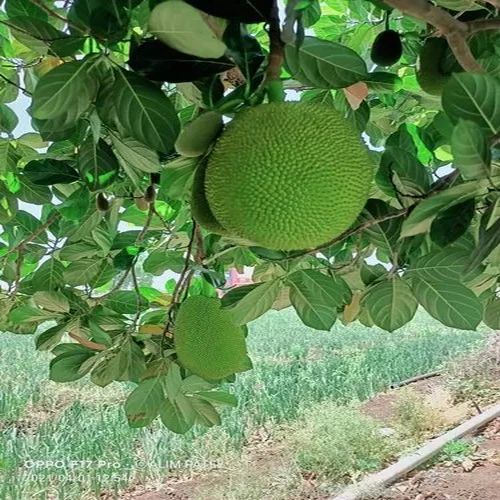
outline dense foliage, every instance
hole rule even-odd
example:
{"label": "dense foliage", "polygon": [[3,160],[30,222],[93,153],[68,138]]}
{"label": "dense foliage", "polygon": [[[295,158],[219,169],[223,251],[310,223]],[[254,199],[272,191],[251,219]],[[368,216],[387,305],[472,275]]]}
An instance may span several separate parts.
{"label": "dense foliage", "polygon": [[[424,0],[289,0],[280,23],[277,5],[272,0],[253,3],[239,1],[165,0],[77,0],[66,2],[6,0],[0,12],[0,118],[1,330],[23,334],[36,333],[36,349],[51,350],[50,379],[63,383],[87,376],[100,387],[115,381],[132,381],[138,384],[124,405],[131,425],[143,427],[159,416],[168,428],[183,433],[195,423],[218,424],[217,404],[235,405],[235,397],[219,388],[220,382],[193,375],[177,360],[173,338],[178,307],[189,296],[215,297],[223,290],[222,304],[236,325],[244,325],[273,308],[293,306],[306,326],[328,331],[337,319],[395,331],[413,318],[419,304],[445,325],[473,330],[481,323],[500,329],[500,24],[497,1],[436,0],[437,7]],[[271,250],[207,231],[192,220],[191,184],[220,132],[222,114],[225,123],[246,108],[283,98],[283,87],[288,98],[337,108],[370,145],[376,176],[366,206],[351,228],[322,246],[287,252]],[[253,266],[255,283],[227,291],[227,269]],[[33,131],[17,136],[19,105],[28,100]]]}

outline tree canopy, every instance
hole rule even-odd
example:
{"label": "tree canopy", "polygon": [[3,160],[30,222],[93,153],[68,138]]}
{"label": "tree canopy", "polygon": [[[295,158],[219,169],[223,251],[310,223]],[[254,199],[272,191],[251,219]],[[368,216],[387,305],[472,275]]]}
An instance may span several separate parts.
{"label": "tree canopy", "polygon": [[[220,310],[240,329],[272,308],[294,307],[301,320],[312,329],[329,330],[337,320],[347,325],[355,320],[393,332],[412,320],[419,305],[446,326],[475,330],[481,323],[500,330],[500,2],[496,0],[290,0],[283,6],[272,0],[164,0],[76,0],[60,2],[45,0],[4,0],[0,12],[0,194],[1,330],[18,334],[35,334],[35,348],[53,352],[49,378],[60,383],[87,377],[99,387],[118,380],[137,383],[124,405],[130,426],[146,426],[158,417],[173,432],[186,432],[193,424],[216,425],[220,419],[216,406],[237,404],[228,387],[235,375],[208,381],[188,370],[177,356],[174,340],[176,317],[183,301],[194,296],[218,297],[223,291]],[[249,107],[285,98],[335,108],[367,142],[376,172],[365,208],[350,228],[318,247],[285,251],[266,248],[206,229],[193,220],[191,191],[195,174],[206,160],[222,126]],[[252,267],[254,283],[229,289],[228,269]],[[15,133],[26,106],[32,132]]]}

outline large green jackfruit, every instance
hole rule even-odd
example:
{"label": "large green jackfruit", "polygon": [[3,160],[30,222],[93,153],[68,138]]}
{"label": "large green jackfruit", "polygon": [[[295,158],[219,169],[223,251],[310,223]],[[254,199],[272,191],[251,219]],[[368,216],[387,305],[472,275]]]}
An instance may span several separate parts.
{"label": "large green jackfruit", "polygon": [[194,175],[191,200],[191,210],[194,220],[199,224],[211,232],[216,234],[223,235],[227,233],[214,216],[210,208],[206,199],[205,191],[204,187],[206,171],[206,162],[202,161],[197,167]]}
{"label": "large green jackfruit", "polygon": [[217,142],[209,158],[205,179],[205,191],[209,206],[215,218],[229,233],[267,248],[281,250],[292,250],[316,247],[339,235],[353,224],[366,202],[373,174],[371,161],[358,133],[351,126],[341,113],[329,106],[314,104],[289,102],[264,104],[243,111],[230,123]]}
{"label": "large green jackfruit", "polygon": [[174,343],[177,355],[181,364],[195,374],[207,380],[219,380],[252,367],[247,354],[244,330],[234,323],[230,312],[222,309],[220,299],[201,296],[195,296],[187,299],[181,305],[176,317],[174,332]]}
{"label": "large green jackfruit", "polygon": [[416,73],[417,80],[421,88],[430,95],[441,95],[444,86],[450,78],[451,74],[444,71],[443,66],[443,62],[445,61],[448,44],[444,38],[431,37],[426,40],[419,54],[418,69]]}

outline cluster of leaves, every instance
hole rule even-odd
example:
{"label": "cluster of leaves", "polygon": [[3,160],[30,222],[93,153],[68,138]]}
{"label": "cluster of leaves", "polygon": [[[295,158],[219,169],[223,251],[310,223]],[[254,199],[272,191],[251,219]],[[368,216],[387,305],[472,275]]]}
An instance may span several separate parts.
{"label": "cluster of leaves", "polygon": [[[41,0],[5,0],[0,15],[0,181],[1,330],[17,333],[36,333],[36,349],[53,351],[50,379],[65,383],[88,375],[100,387],[118,380],[138,383],[125,405],[130,424],[143,427],[158,416],[174,432],[185,432],[195,423],[214,425],[220,420],[214,404],[236,404],[232,395],[190,373],[177,363],[172,338],[178,304],[188,295],[217,296],[217,289],[226,290],[227,269],[254,266],[254,284],[231,289],[222,299],[237,324],[246,324],[272,308],[294,307],[306,326],[328,331],[338,318],[346,324],[356,320],[392,331],[411,321],[419,304],[444,325],[473,330],[483,321],[492,328],[500,328],[499,272],[500,268],[500,161],[498,143],[500,128],[500,36],[496,30],[480,31],[469,41],[486,72],[476,75],[457,70],[446,85],[441,99],[423,93],[414,76],[419,50],[430,33],[428,26],[407,16],[392,15],[392,28],[403,34],[403,56],[390,72],[373,66],[368,56],[374,39],[384,28],[386,5],[366,0],[306,0],[291,2],[283,33],[285,58],[281,81],[296,98],[335,107],[363,133],[379,166],[370,198],[358,221],[345,234],[319,249],[284,253],[251,246],[203,231],[192,221],[189,202],[193,174],[202,157],[186,158],[174,152],[176,139],[187,123],[208,110],[231,117],[240,110],[267,100],[264,79],[269,43],[264,24],[239,23],[232,8],[223,38],[228,50],[223,58],[212,60],[179,54],[148,34],[148,17],[158,0],[76,0],[64,3]],[[19,107],[28,101],[33,132],[16,135]],[[484,8],[483,18],[495,15]]]}

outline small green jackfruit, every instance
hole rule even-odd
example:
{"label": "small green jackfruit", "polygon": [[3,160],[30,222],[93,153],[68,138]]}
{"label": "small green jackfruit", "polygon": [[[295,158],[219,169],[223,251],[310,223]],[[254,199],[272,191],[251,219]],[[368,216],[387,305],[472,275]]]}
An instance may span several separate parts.
{"label": "small green jackfruit", "polygon": [[443,38],[432,37],[427,39],[422,47],[419,55],[418,68],[416,74],[417,80],[420,86],[426,93],[439,96],[442,92],[443,88],[450,78],[451,74],[443,72],[442,64],[448,48],[448,42]]}
{"label": "small green jackfruit", "polygon": [[201,11],[181,0],[169,0],[160,3],[152,10],[149,20],[149,31],[165,44],[178,51],[203,58],[219,58],[223,56],[226,50],[226,45],[217,37],[216,32],[223,33],[228,21],[207,15]]}
{"label": "small green jackfruit", "polygon": [[194,175],[191,202],[191,210],[194,220],[209,231],[216,234],[223,235],[227,233],[214,216],[210,208],[206,199],[204,186],[205,182],[206,166],[206,162],[202,161],[198,166]]}
{"label": "small green jackfruit", "polygon": [[329,106],[308,103],[284,102],[259,105],[239,113],[222,134],[210,155],[205,176],[205,194],[211,211],[219,224],[231,234],[270,249],[281,250],[293,250],[316,247],[339,235],[353,224],[366,202],[373,177],[373,166],[360,137],[341,113]]}
{"label": "small green jackfruit", "polygon": [[380,66],[390,66],[398,62],[402,55],[403,49],[401,38],[398,32],[389,29],[378,34],[373,43],[371,50],[371,58],[374,63]]}
{"label": "small green jackfruit", "polygon": [[175,146],[176,151],[180,154],[187,157],[195,157],[200,156],[205,153],[216,138],[220,132],[223,126],[222,114],[213,111],[209,111],[200,115],[184,127],[177,139]]}
{"label": "small green jackfruit", "polygon": [[222,309],[220,299],[201,296],[194,296],[187,299],[182,303],[176,317],[174,331],[174,345],[180,363],[193,373],[207,380],[219,380],[250,368],[251,364],[247,354],[244,329],[233,322],[230,312]]}

